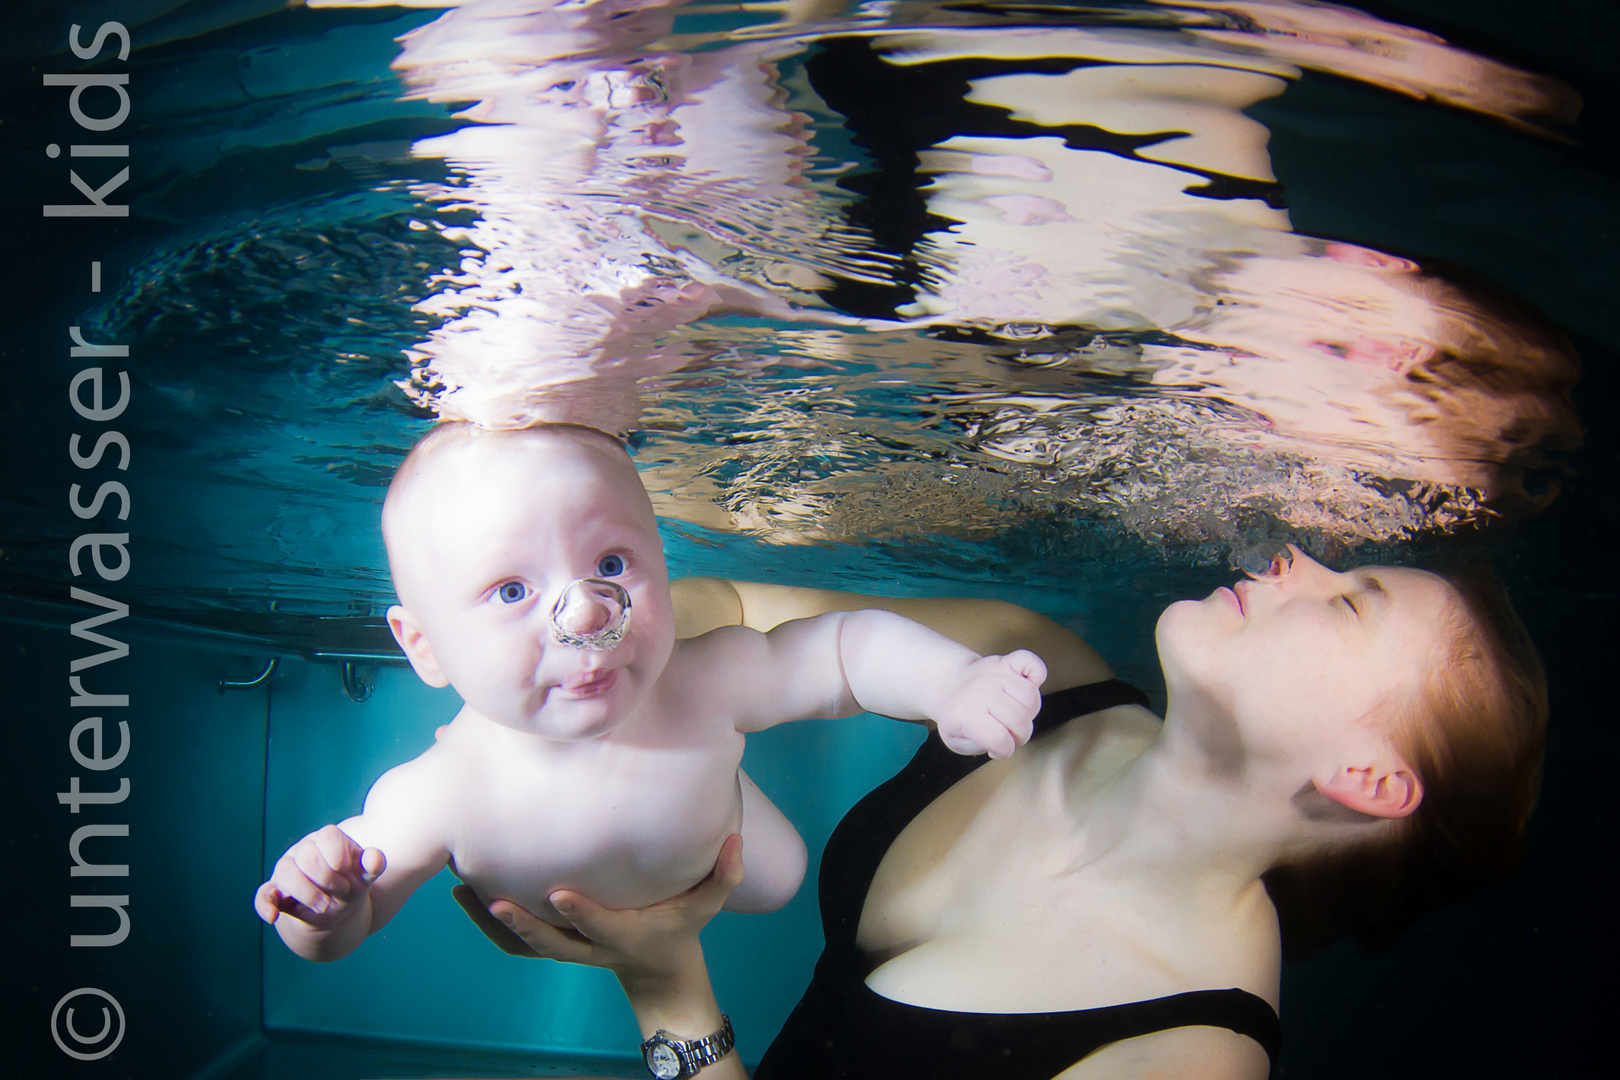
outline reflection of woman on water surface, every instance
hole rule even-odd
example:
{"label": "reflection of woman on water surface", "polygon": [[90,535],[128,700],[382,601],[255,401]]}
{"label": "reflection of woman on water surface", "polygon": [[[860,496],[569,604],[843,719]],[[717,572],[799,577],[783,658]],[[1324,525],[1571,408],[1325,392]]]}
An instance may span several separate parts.
{"label": "reflection of woman on water surface", "polygon": [[[443,158],[466,180],[432,196],[478,212],[461,231],[470,255],[421,309],[444,320],[419,347],[416,392],[440,414],[499,428],[560,419],[617,431],[637,427],[636,381],[685,368],[704,355],[704,317],[744,311],[811,327],[857,324],[868,332],[817,336],[813,364],[870,363],[912,386],[971,465],[1015,485],[1070,481],[1075,506],[1151,536],[1203,541],[1198,523],[1248,508],[1294,529],[1360,541],[1452,528],[1545,499],[1546,487],[1522,480],[1579,435],[1567,394],[1577,366],[1562,338],[1511,301],[1393,255],[1294,233],[1253,107],[1285,92],[1303,63],[1510,118],[1557,113],[1557,84],[1368,19],[1341,42],[1333,11],[1286,7],[1292,19],[1327,18],[1301,56],[1294,36],[1091,26],[996,27],[897,24],[824,35],[807,26],[684,52],[667,4],[545,5],[519,19],[500,5],[468,4],[409,37],[396,64],[419,94],[447,101],[479,100],[476,124],[416,144],[416,155]],[[912,452],[827,475],[772,464],[860,457],[861,431],[790,422],[754,371],[799,358],[764,345],[726,357],[730,387],[762,435],[737,448],[740,480],[711,476],[673,426],[646,432],[647,483],[660,513],[705,525],[835,540],[874,533],[861,481],[930,470],[929,433],[906,441]],[[990,511],[919,477],[920,496],[901,518],[913,532],[953,532]],[[1134,446],[1129,432],[1142,432],[1143,449],[1190,446],[1188,454],[1114,467]],[[675,410],[703,404],[678,393]],[[897,15],[939,16],[922,5]]]}
{"label": "reflection of woman on water surface", "polygon": [[[1156,633],[1169,699],[1162,724],[1092,650],[1056,626],[1007,606],[968,601],[887,601],[980,649],[1024,645],[1042,652],[1051,670],[1035,739],[1008,760],[955,767],[932,738],[903,773],[853,808],[827,845],[819,888],[827,945],[810,988],[758,1069],[766,1077],[1263,1077],[1276,1042],[1280,962],[1348,934],[1386,944],[1423,912],[1505,878],[1517,865],[1538,780],[1547,704],[1539,662],[1518,621],[1496,592],[1407,568],[1369,567],[1335,573],[1294,549],[1260,576],[1165,610]],[[735,840],[724,849],[714,876],[690,893],[643,911],[609,912],[571,893],[552,896],[581,932],[570,936],[501,901],[490,906],[506,927],[462,897],[481,927],[506,949],[610,967],[619,975],[643,1028],[694,1040],[721,1027],[696,935],[739,878]],[[760,625],[872,598],[697,580],[683,587],[689,630],[738,621]],[[717,1080],[744,1075],[733,1054],[704,1069]]]}

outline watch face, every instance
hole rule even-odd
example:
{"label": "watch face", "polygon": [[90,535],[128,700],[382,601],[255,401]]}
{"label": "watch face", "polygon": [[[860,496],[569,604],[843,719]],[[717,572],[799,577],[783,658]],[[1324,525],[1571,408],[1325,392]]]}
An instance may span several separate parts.
{"label": "watch face", "polygon": [[684,1074],[681,1060],[672,1048],[666,1044],[660,1042],[653,1045],[647,1053],[647,1064],[654,1077],[660,1080],[677,1080]]}

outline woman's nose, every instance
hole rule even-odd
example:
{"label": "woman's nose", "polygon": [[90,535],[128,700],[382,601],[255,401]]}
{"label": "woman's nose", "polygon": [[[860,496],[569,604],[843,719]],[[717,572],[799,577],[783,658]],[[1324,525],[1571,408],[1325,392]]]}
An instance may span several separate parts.
{"label": "woman's nose", "polygon": [[1338,589],[1342,587],[1342,574],[1319,562],[1295,546],[1289,545],[1292,558],[1281,577],[1293,579],[1299,587],[1320,587],[1326,589]]}
{"label": "woman's nose", "polygon": [[1256,580],[1280,579],[1288,576],[1292,571],[1296,558],[1308,559],[1294,544],[1286,544],[1282,549],[1274,552],[1257,567],[1252,563],[1246,563],[1243,568],[1245,573]]}

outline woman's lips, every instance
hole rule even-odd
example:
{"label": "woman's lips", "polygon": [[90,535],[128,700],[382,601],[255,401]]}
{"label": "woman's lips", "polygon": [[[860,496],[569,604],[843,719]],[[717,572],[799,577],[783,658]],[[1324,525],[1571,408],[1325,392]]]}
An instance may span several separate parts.
{"label": "woman's lips", "polygon": [[[1245,614],[1244,607],[1241,595],[1235,589],[1222,586],[1217,589],[1217,593],[1222,594],[1229,600],[1238,611],[1240,615]],[[1239,583],[1240,589],[1243,583]]]}
{"label": "woman's lips", "polygon": [[575,699],[587,699],[602,695],[613,687],[619,672],[615,669],[604,669],[599,671],[586,672],[570,677],[558,685],[558,689],[566,696]]}

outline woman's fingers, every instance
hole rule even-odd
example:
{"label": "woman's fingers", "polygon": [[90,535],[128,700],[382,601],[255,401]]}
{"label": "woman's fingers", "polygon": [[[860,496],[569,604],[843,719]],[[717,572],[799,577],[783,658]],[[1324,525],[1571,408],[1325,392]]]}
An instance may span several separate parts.
{"label": "woman's fingers", "polygon": [[494,944],[508,954],[533,958],[541,956],[516,933],[501,922],[485,907],[471,888],[464,884],[457,884],[452,891],[453,897],[482,933]]}
{"label": "woman's fingers", "polygon": [[497,900],[490,905],[490,913],[520,939],[535,956],[572,963],[603,966],[594,942],[571,930],[559,928],[537,917],[509,901]]}
{"label": "woman's fingers", "polygon": [[688,892],[690,908],[705,913],[703,919],[705,923],[719,911],[732,891],[742,882],[744,875],[742,856],[742,835],[733,833],[723,844],[711,874]]}
{"label": "woman's fingers", "polygon": [[696,946],[696,934],[718,911],[743,877],[741,836],[733,835],[723,844],[712,873],[687,892],[642,909],[611,910],[571,890],[558,890],[547,898],[575,929],[559,929],[509,901],[498,900],[485,907],[467,885],[454,886],[453,897],[484,935],[510,955],[545,958],[609,968],[624,977],[628,973],[662,973],[678,965]]}
{"label": "woman's fingers", "polygon": [[484,907],[472,889],[464,884],[453,887],[452,893],[458,904],[486,937],[508,954],[524,957],[554,959],[574,963],[597,964],[593,942],[574,932],[553,926],[510,901],[498,900]]}

